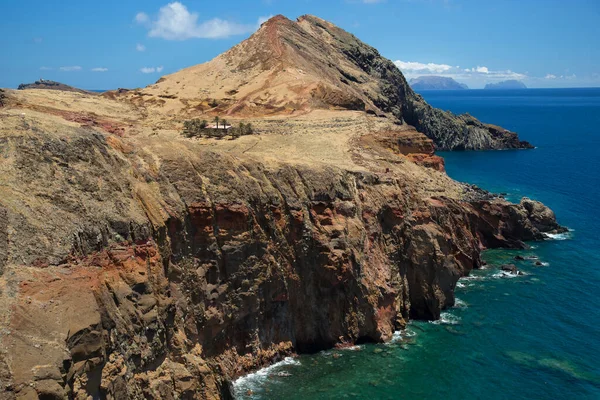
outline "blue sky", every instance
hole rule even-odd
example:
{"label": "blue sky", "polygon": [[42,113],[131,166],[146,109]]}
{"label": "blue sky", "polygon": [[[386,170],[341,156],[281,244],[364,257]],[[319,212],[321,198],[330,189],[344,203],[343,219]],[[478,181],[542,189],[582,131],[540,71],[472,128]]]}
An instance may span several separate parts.
{"label": "blue sky", "polygon": [[408,78],[428,74],[451,76],[475,89],[488,83],[511,78],[523,80],[529,87],[600,87],[600,0],[392,0],[249,0],[225,1],[183,0],[176,2],[165,0],[112,0],[96,1],[0,0],[0,49],[2,56],[0,64],[0,87],[15,87],[20,83],[33,81],[41,77],[59,81],[86,89],[104,89],[140,87],[154,82],[161,76],[191,65],[207,61],[249,36],[265,18],[281,13],[292,19],[304,14],[312,14],[328,20],[351,32],[395,62]]}

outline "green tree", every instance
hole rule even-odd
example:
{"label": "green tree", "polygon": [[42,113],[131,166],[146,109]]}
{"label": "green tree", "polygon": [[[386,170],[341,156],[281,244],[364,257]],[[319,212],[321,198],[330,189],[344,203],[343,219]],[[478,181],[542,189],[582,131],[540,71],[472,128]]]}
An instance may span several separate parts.
{"label": "green tree", "polygon": [[253,128],[250,122],[245,125],[245,129],[244,134],[250,135],[254,133]]}
{"label": "green tree", "polygon": [[223,119],[222,121],[223,129],[226,129],[227,125],[227,120]]}
{"label": "green tree", "polygon": [[218,129],[219,125],[219,117],[217,116],[215,116],[214,120],[216,124],[216,128]]}
{"label": "green tree", "polygon": [[204,129],[206,128],[208,124],[206,120],[202,120],[200,123],[200,129]]}

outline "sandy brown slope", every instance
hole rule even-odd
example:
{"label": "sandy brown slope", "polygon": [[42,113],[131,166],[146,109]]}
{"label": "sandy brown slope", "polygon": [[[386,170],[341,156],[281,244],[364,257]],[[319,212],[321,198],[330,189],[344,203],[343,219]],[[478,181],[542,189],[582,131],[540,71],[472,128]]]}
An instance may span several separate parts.
{"label": "sandy brown slope", "polygon": [[431,107],[410,88],[403,75],[391,61],[384,58],[373,48],[363,43],[354,36],[328,22],[313,16],[302,16],[296,22],[279,15],[264,23],[254,35],[208,63],[191,67],[161,78],[157,83],[142,90],[128,93],[128,97],[147,104],[156,112],[169,115],[202,116],[224,115],[241,117],[275,115],[296,115],[318,109],[341,110],[357,110],[391,119],[394,123],[412,125],[432,139],[440,149],[490,149],[531,147],[528,143],[519,141],[517,135],[504,129],[483,124],[471,116],[457,116]]}
{"label": "sandy brown slope", "polygon": [[452,180],[434,165],[412,163],[410,153],[430,157],[433,143],[411,127],[359,111],[315,110],[303,115],[250,118],[260,134],[236,139],[187,139],[181,136],[181,117],[154,113],[153,106],[127,100],[48,90],[6,90],[0,113],[0,375],[0,398],[100,398],[163,399],[167,398],[230,399],[229,380],[294,352],[310,351],[367,340],[385,341],[411,318],[437,319],[442,309],[453,304],[456,279],[481,265],[480,250],[487,247],[521,247],[524,240],[543,239],[541,232],[559,229],[552,213],[537,202],[526,201],[518,205],[492,199]]}

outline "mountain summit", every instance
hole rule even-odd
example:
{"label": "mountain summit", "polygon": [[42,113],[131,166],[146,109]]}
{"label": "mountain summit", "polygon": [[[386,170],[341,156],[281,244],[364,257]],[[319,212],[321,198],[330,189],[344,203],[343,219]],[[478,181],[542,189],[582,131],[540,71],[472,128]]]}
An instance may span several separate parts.
{"label": "mountain summit", "polygon": [[306,15],[293,21],[279,14],[265,22],[251,37],[207,63],[187,68],[162,78],[142,91],[143,96],[159,96],[161,108],[191,116],[200,113],[247,117],[258,117],[270,115],[297,115],[319,109],[340,110],[360,110],[370,114],[388,118],[399,124],[411,125],[434,141],[438,149],[484,149],[529,148],[530,144],[519,140],[516,134],[495,126],[487,125],[468,115],[459,116],[433,108],[411,89],[401,71],[389,60],[381,56],[376,49],[362,42],[353,35],[318,17]]}

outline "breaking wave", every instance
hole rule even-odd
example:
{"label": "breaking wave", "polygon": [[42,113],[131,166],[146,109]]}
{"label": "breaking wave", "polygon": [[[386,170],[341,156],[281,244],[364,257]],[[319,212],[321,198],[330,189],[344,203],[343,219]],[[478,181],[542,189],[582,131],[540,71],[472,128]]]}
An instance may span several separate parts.
{"label": "breaking wave", "polygon": [[440,315],[440,319],[439,319],[435,321],[431,321],[432,324],[441,325],[455,325],[460,323],[461,318],[448,312],[442,312]]}
{"label": "breaking wave", "polygon": [[284,372],[286,371],[277,371],[286,366],[296,366],[302,364],[298,360],[292,357],[286,357],[285,359],[270,366],[261,369],[253,373],[241,377],[233,382],[234,397],[237,398],[249,391],[251,392],[260,388],[269,377],[279,372],[285,373],[282,376],[290,376]]}
{"label": "breaking wave", "polygon": [[552,240],[568,240],[572,238],[572,234],[573,230],[569,229],[567,232],[554,234],[550,233],[543,233],[546,238]]}

